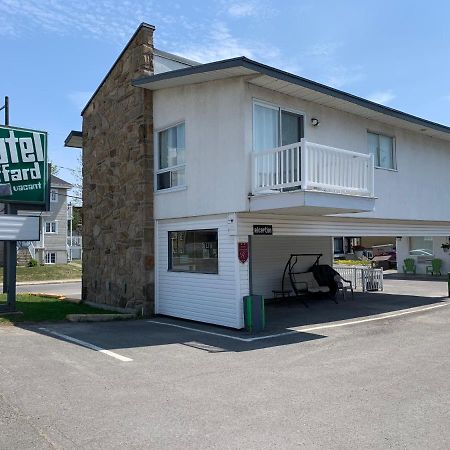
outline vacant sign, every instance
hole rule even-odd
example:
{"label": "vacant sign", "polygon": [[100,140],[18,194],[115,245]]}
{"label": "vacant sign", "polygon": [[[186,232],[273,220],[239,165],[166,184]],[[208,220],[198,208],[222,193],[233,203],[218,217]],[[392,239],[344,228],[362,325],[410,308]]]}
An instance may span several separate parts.
{"label": "vacant sign", "polygon": [[273,230],[272,225],[253,225],[253,234],[256,235],[271,235],[273,234]]}
{"label": "vacant sign", "polygon": [[21,204],[32,204],[41,205],[46,203],[47,197],[48,182],[47,163],[47,133],[39,131],[4,126],[0,126],[0,184],[2,188],[0,191],[0,202],[5,202]]}
{"label": "vacant sign", "polygon": [[36,216],[1,215],[0,216],[0,241],[40,241],[40,217]]}

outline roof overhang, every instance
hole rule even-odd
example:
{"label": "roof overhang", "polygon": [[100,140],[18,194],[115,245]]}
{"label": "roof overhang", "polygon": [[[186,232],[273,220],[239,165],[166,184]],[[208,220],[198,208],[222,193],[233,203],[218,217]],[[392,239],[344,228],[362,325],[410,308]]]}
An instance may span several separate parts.
{"label": "roof overhang", "polygon": [[391,125],[412,130],[430,136],[450,141],[450,127],[421,118],[365,99],[307,79],[248,59],[244,57],[239,57],[153,75],[134,80],[132,85],[152,90],[157,90],[240,76],[249,76],[249,83],[336,109]]}
{"label": "roof overhang", "polygon": [[83,141],[82,136],[82,132],[80,131],[72,130],[66,138],[64,142],[64,147],[82,148]]}

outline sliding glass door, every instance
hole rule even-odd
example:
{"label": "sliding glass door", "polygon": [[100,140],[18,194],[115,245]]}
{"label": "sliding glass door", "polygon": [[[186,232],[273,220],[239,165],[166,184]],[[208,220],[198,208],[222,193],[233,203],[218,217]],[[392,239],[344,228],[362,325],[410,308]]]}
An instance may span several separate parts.
{"label": "sliding glass door", "polygon": [[278,150],[278,147],[288,146],[300,142],[303,136],[303,115],[285,110],[279,107],[258,102],[254,102],[253,139],[253,148],[254,152],[265,152],[261,157],[261,165],[257,172],[258,183],[265,184],[264,180],[271,180],[270,182],[274,187],[273,189],[279,189],[278,185],[291,185],[288,187],[284,187],[283,190],[300,189],[301,151],[300,147],[295,145]]}
{"label": "sliding glass door", "polygon": [[289,111],[284,110],[279,107],[269,105],[255,102],[254,107],[253,147],[254,151],[262,151],[272,149],[281,146],[292,144],[300,141],[303,136],[303,116]]}

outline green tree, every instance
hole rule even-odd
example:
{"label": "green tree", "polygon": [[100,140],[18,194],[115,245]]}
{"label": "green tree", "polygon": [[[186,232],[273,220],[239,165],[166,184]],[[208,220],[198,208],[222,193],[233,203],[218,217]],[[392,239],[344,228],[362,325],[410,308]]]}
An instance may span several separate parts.
{"label": "green tree", "polygon": [[51,175],[57,176],[60,170],[59,166],[55,165],[50,159],[49,162],[51,165]]}

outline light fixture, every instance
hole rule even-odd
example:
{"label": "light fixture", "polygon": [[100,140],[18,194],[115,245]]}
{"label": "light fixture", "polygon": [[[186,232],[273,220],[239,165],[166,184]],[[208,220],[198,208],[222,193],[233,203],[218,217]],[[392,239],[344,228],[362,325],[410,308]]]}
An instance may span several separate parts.
{"label": "light fixture", "polygon": [[312,126],[316,127],[317,126],[321,123],[320,122],[317,118],[311,118],[311,122]]}

